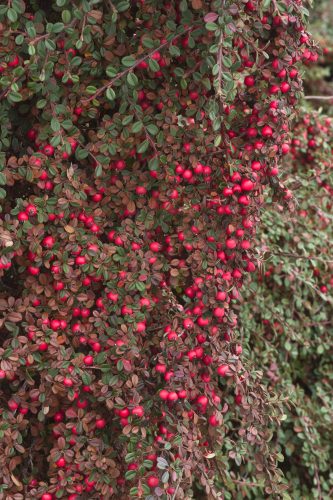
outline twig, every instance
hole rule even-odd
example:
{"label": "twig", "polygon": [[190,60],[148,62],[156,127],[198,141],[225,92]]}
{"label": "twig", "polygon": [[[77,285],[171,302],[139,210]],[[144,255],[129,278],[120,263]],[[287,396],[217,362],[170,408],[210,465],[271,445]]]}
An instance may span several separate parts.
{"label": "twig", "polygon": [[78,144],[85,150],[87,151],[89,155],[93,158],[96,163],[96,166],[100,165],[100,163],[91,151],[86,148],[86,147],[81,141],[77,140]]}
{"label": "twig", "polygon": [[220,37],[218,46],[219,45],[217,57],[218,71],[217,92],[217,96],[222,100],[223,93],[222,92],[222,80],[223,82],[222,76],[223,64],[222,60],[223,56],[223,35],[222,31]]}
{"label": "twig", "polygon": [[314,260],[319,261],[325,263],[332,263],[333,261],[333,260],[326,260],[319,257],[313,256],[301,255],[285,252],[281,252],[273,253],[275,252],[270,252],[269,251],[270,255],[277,256],[282,256],[291,257],[297,259]]}
{"label": "twig", "polygon": [[81,41],[83,42],[84,37],[83,32],[85,28],[86,25],[87,15],[84,15],[81,31],[80,38]]}
{"label": "twig", "polygon": [[313,95],[307,95],[309,96],[304,96],[304,99],[309,100],[332,100],[333,102],[333,96],[327,96],[321,95],[323,96]]}
{"label": "twig", "polygon": [[319,500],[322,500],[323,498],[320,484],[320,480],[319,478],[317,466],[315,464],[314,468],[316,481],[317,483],[318,497]]}
{"label": "twig", "polygon": [[27,71],[28,67],[26,67],[25,70],[24,74],[16,77],[13,80],[2,92],[0,95],[0,102],[5,96],[6,98],[7,94],[10,90],[13,84],[17,82],[22,76],[24,76]]}
{"label": "twig", "polygon": [[231,478],[232,482],[236,484],[238,484],[242,486],[253,487],[261,487],[263,486],[259,483],[252,482],[248,482],[243,480],[238,480]]}
{"label": "twig", "polygon": [[117,13],[118,12],[116,8],[111,0],[108,0],[109,5],[111,9],[114,13]]}
{"label": "twig", "polygon": [[269,45],[270,45],[270,41],[267,42],[263,48],[257,47],[254,42],[249,39],[241,32],[240,31],[240,35],[242,39],[254,49],[257,53],[261,53],[265,52],[265,48],[266,50]]}
{"label": "twig", "polygon": [[180,485],[182,478],[183,474],[183,470],[182,468],[181,473],[177,482],[177,483],[174,494],[173,493],[172,500],[173,500],[177,499],[176,498],[177,493],[180,486]]}

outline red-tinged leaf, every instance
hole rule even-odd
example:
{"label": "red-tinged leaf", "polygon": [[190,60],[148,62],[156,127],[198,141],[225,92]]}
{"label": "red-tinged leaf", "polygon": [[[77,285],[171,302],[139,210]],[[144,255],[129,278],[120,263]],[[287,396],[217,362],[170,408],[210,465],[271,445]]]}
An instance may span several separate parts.
{"label": "red-tinged leaf", "polygon": [[209,13],[204,16],[204,20],[206,23],[211,22],[216,22],[214,21],[218,18],[218,14],[213,12],[211,12]]}

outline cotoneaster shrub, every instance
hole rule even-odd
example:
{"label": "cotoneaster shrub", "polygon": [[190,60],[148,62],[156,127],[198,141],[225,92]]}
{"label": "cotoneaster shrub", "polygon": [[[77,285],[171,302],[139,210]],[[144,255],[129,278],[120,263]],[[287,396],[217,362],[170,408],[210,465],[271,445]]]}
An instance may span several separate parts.
{"label": "cotoneaster shrub", "polygon": [[244,355],[252,356],[254,364],[262,366],[266,383],[276,394],[285,398],[286,413],[281,428],[274,437],[285,460],[281,465],[289,486],[288,492],[291,498],[331,498],[333,490],[332,457],[333,377],[331,366],[333,343],[332,331],[333,295],[333,262],[331,256],[333,237],[332,229],[333,157],[333,124],[331,119],[316,113],[302,115],[294,128],[291,152],[285,163],[285,172],[293,190],[297,187],[295,213],[286,215],[282,205],[273,204],[271,211],[267,210],[263,216],[261,230],[258,235],[261,246],[262,270],[245,295],[240,314],[243,334],[248,344]]}
{"label": "cotoneaster shrub", "polygon": [[289,131],[302,90],[298,64],[316,54],[304,26],[305,9],[300,1],[283,0],[203,2],[111,1],[54,2],[14,0],[0,7],[1,63],[2,170],[0,175],[2,206],[1,229],[1,393],[0,445],[2,482],[0,491],[7,499],[98,498],[152,498],[231,497],[248,487],[259,488],[260,495],[282,495],[286,488],[277,465],[281,455],[271,443],[268,422],[278,422],[283,412],[279,401],[272,399],[262,382],[262,367],[248,368],[236,330],[239,299],[245,282],[256,267],[254,236],[265,202],[264,186],[287,203],[291,195],[278,179],[280,158],[290,150]]}

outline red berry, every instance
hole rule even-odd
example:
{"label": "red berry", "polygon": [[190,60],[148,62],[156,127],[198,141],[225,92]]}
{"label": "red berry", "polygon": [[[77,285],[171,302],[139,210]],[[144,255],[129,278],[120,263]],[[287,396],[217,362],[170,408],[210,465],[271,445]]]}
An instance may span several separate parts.
{"label": "red berry", "polygon": [[95,427],[98,429],[102,429],[106,426],[106,422],[105,419],[101,418],[96,420]]}
{"label": "red berry", "polygon": [[218,419],[217,421],[216,415],[211,415],[208,420],[210,425],[214,427],[218,426],[219,424]]}
{"label": "red berry", "polygon": [[87,356],[85,356],[83,360],[86,365],[89,366],[93,365],[94,361],[94,360],[93,356],[89,355]]}
{"label": "red berry", "polygon": [[271,137],[273,135],[273,131],[271,127],[269,125],[265,125],[262,129],[261,132],[263,137]]}
{"label": "red berry", "polygon": [[131,414],[141,418],[142,417],[144,416],[144,408],[141,406],[136,406],[136,407],[132,409]]}
{"label": "red berry", "polygon": [[150,488],[154,488],[158,486],[159,485],[159,481],[158,477],[154,476],[149,476],[147,480],[147,483]]}
{"label": "red berry", "polygon": [[53,155],[55,150],[54,151],[54,147],[50,145],[46,145],[43,149],[43,153],[47,156],[51,156]]}
{"label": "red berry", "polygon": [[244,82],[247,87],[251,87],[255,85],[255,80],[253,76],[246,76],[244,80]]}
{"label": "red berry", "polygon": [[161,250],[161,246],[160,243],[156,242],[152,242],[149,246],[149,247],[151,251],[156,253],[160,251]]}
{"label": "red berry", "polygon": [[54,238],[51,236],[46,236],[42,241],[42,245],[47,248],[52,248],[54,246],[55,242]]}
{"label": "red berry", "polygon": [[66,464],[66,462],[64,458],[62,457],[60,458],[56,461],[56,463],[57,467],[61,468],[65,466]]}
{"label": "red berry", "polygon": [[229,366],[227,365],[221,365],[217,368],[217,372],[219,376],[224,377],[229,373]]}
{"label": "red berry", "polygon": [[169,392],[166,390],[164,390],[162,389],[159,394],[160,398],[163,400],[167,400],[169,395]]}
{"label": "red berry", "polygon": [[17,216],[17,218],[20,222],[25,221],[27,221],[29,218],[28,214],[25,212],[19,212]]}

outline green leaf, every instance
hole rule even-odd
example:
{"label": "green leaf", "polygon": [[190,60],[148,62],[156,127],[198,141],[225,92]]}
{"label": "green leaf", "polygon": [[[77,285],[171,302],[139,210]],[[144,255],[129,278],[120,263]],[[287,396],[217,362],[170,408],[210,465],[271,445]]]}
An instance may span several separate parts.
{"label": "green leaf", "polygon": [[222,59],[223,65],[228,68],[230,68],[232,65],[232,61],[231,57],[224,56]]}
{"label": "green leaf", "polygon": [[157,134],[159,131],[158,127],[154,124],[150,124],[146,127],[149,134],[153,135],[157,135]]}
{"label": "green leaf", "polygon": [[91,384],[92,380],[91,375],[87,372],[83,371],[81,376],[82,380],[82,381],[84,384],[89,386]]}
{"label": "green leaf", "polygon": [[149,141],[147,139],[141,143],[137,149],[137,151],[139,154],[143,153],[148,149],[149,145]]}
{"label": "green leaf", "polygon": [[143,127],[143,123],[140,121],[135,122],[132,126],[132,132],[135,133],[139,133],[141,131]]}
{"label": "green leaf", "polygon": [[62,10],[62,15],[61,15],[63,23],[68,24],[70,23],[71,19],[71,14],[69,10],[64,10],[63,12]]}
{"label": "green leaf", "polygon": [[51,120],[51,128],[54,132],[58,132],[60,129],[60,124],[58,120],[57,119],[53,117]]}
{"label": "green leaf", "polygon": [[118,12],[123,12],[129,9],[130,7],[130,2],[126,1],[121,1],[116,7]]}
{"label": "green leaf", "polygon": [[53,24],[52,29],[52,33],[59,33],[63,31],[65,26],[64,27],[64,23],[60,22],[56,22],[58,23]]}
{"label": "green leaf", "polygon": [[183,90],[186,90],[187,88],[187,82],[183,77],[180,82],[180,85]]}
{"label": "green leaf", "polygon": [[55,51],[56,49],[56,45],[54,41],[50,39],[46,39],[45,42],[45,47],[50,51]]}
{"label": "green leaf", "polygon": [[125,126],[126,126],[132,122],[134,117],[132,116],[134,115],[127,115],[129,116],[125,116],[122,121],[122,125]]}
{"label": "green leaf", "polygon": [[219,73],[219,65],[217,64],[215,64],[212,69],[212,73],[214,77],[215,76]]}
{"label": "green leaf", "polygon": [[137,454],[134,452],[130,452],[132,453],[128,453],[125,457],[125,462],[128,463],[132,462],[136,458]]}
{"label": "green leaf", "polygon": [[148,62],[149,62],[149,67],[151,71],[156,72],[160,70],[160,67],[157,61],[153,59],[150,58]]}
{"label": "green leaf", "polygon": [[97,88],[94,86],[90,85],[85,88],[87,89],[85,89],[87,93],[92,95],[96,93],[95,92],[97,91]]}
{"label": "green leaf", "polygon": [[158,170],[159,166],[159,160],[156,156],[155,158],[151,159],[148,164],[149,170],[156,171]]}
{"label": "green leaf", "polygon": [[130,67],[134,65],[136,61],[135,57],[133,56],[126,56],[121,59],[121,61],[122,65],[126,67]]}
{"label": "green leaf", "polygon": [[134,470],[128,470],[125,474],[125,479],[129,481],[135,478],[136,474],[136,471]]}
{"label": "green leaf", "polygon": [[8,99],[12,102],[15,103],[19,102],[23,100],[22,95],[18,92],[11,91],[8,95]]}
{"label": "green leaf", "polygon": [[41,100],[37,101],[36,105],[38,109],[40,109],[44,108],[47,103],[46,99],[39,99]]}
{"label": "green leaf", "polygon": [[24,36],[22,35],[18,35],[17,37],[16,35],[15,41],[16,45],[22,45],[22,44],[24,41]]}
{"label": "green leaf", "polygon": [[25,11],[25,2],[24,4],[23,0],[12,0],[12,6],[15,10],[18,13],[23,14]]}
{"label": "green leaf", "polygon": [[118,73],[118,70],[112,66],[110,64],[108,67],[107,65],[106,72],[107,76],[109,76],[111,78],[115,77]]}
{"label": "green leaf", "polygon": [[108,100],[113,101],[116,97],[115,91],[110,87],[106,90],[106,96]]}
{"label": "green leaf", "polygon": [[132,87],[136,87],[139,81],[137,76],[133,73],[131,72],[127,74],[127,80],[128,84]]}
{"label": "green leaf", "polygon": [[79,148],[77,150],[76,148],[75,156],[77,160],[82,160],[88,157],[89,153],[85,149]]}
{"label": "green leaf", "polygon": [[0,185],[6,185],[6,177],[4,173],[0,172]]}
{"label": "green leaf", "polygon": [[13,8],[9,8],[7,12],[7,14],[8,20],[12,23],[16,22],[18,18],[18,13]]}
{"label": "green leaf", "polygon": [[26,24],[26,27],[29,38],[34,38],[36,35],[36,30],[34,25],[31,21]]}
{"label": "green leaf", "polygon": [[169,471],[165,471],[162,476],[161,480],[163,484],[167,483],[169,479],[170,473],[169,475]]}
{"label": "green leaf", "polygon": [[154,48],[154,42],[151,38],[145,37],[142,40],[142,44],[145,48],[149,48],[150,49]]}
{"label": "green leaf", "polygon": [[28,54],[31,56],[35,55],[36,51],[35,46],[33,44],[29,44],[28,49]]}
{"label": "green leaf", "polygon": [[216,23],[212,22],[207,22],[205,26],[208,31],[216,31],[218,29],[218,25]]}
{"label": "green leaf", "polygon": [[174,45],[170,45],[169,50],[170,55],[173,57],[179,57],[181,54],[179,47],[178,47]]}
{"label": "green leaf", "polygon": [[97,177],[101,177],[103,173],[102,165],[100,164],[98,164],[95,169],[95,176]]}

